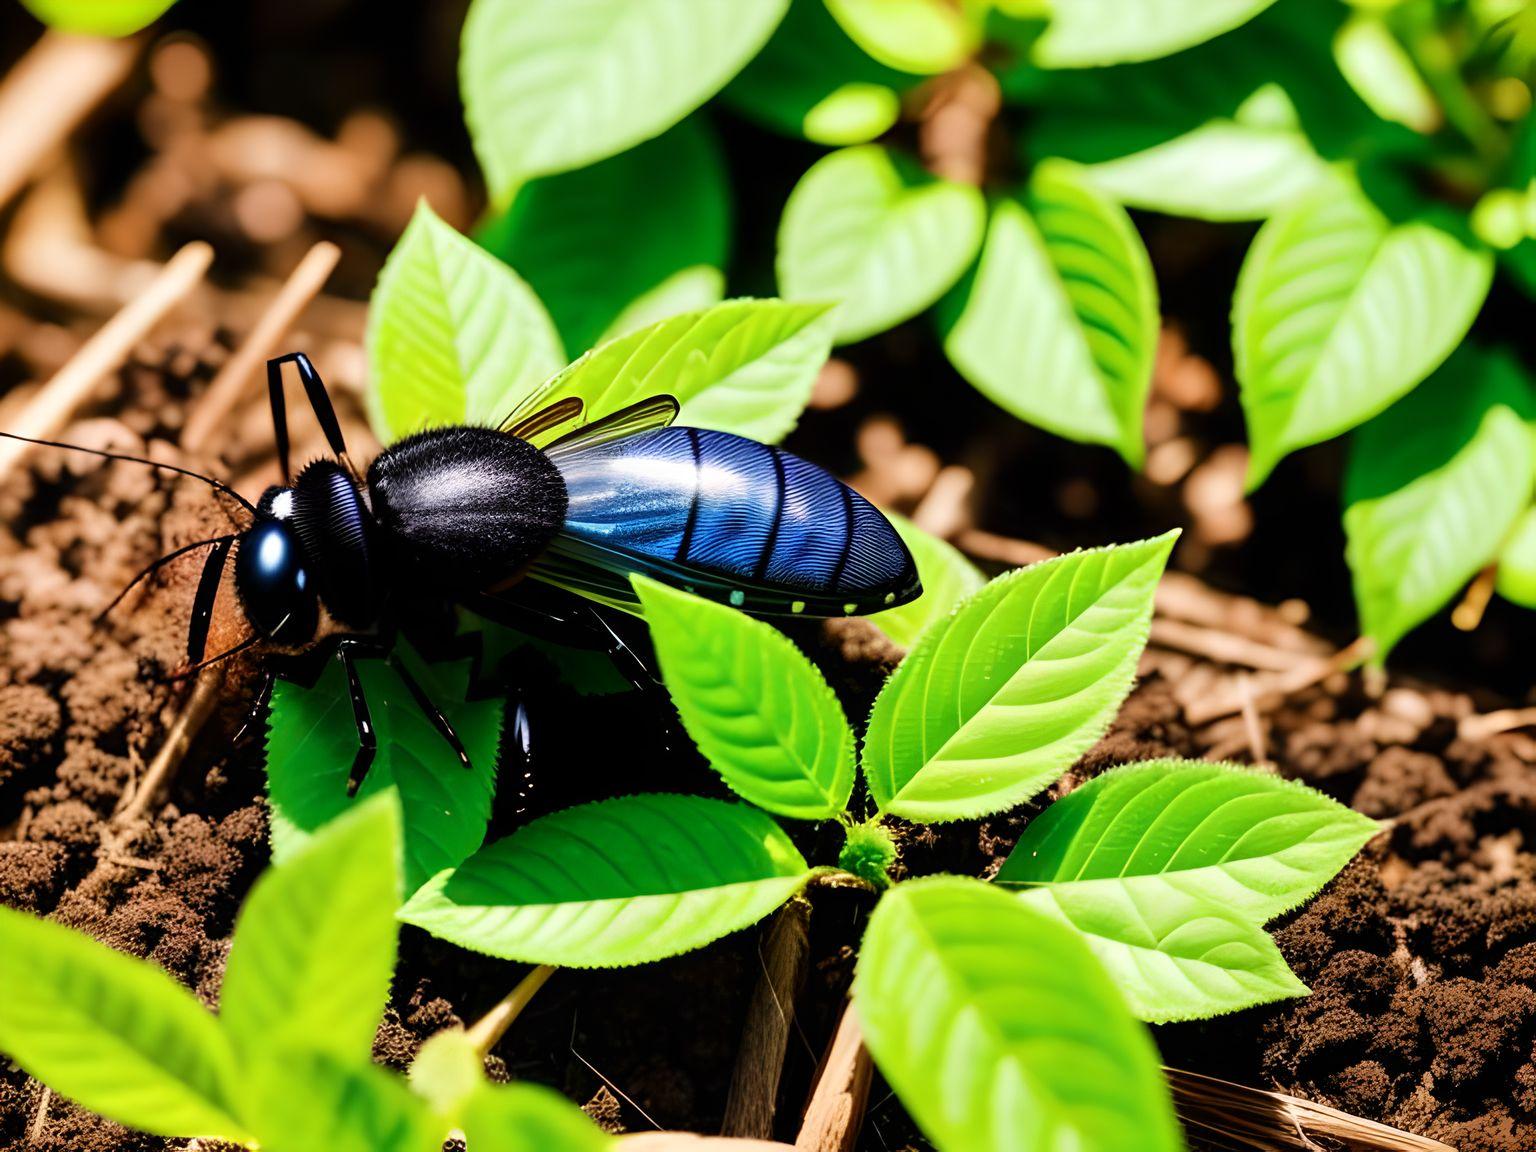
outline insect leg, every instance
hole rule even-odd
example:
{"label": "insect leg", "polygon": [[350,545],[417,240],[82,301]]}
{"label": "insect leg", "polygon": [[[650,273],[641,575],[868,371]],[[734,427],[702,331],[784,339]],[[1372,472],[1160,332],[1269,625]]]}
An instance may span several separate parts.
{"label": "insect leg", "polygon": [[461,740],[448,719],[434,703],[397,655],[392,652],[387,658],[387,662],[400,678],[410,692],[417,705],[454,752],[465,769],[470,769],[472,765]]}
{"label": "insect leg", "polygon": [[189,663],[194,666],[200,663],[204,654],[214,606],[232,541],[232,537],[222,537],[214,544],[204,564],[194,599],[187,640],[187,654]]}
{"label": "insect leg", "polygon": [[270,701],[276,680],[276,673],[270,670],[265,673],[262,685],[257,694],[253,704],[233,738],[232,743],[238,745],[248,729],[255,724]]}
{"label": "insect leg", "polygon": [[291,480],[290,455],[290,440],[286,417],[286,407],[281,369],[283,358],[267,359],[266,365],[270,407],[275,441],[283,482],[287,483]]}
{"label": "insect leg", "polygon": [[309,403],[332,451],[337,457],[345,459],[348,453],[334,408],[318,373],[306,353],[296,352],[267,360],[269,389],[280,458],[286,480],[288,476],[288,439],[282,394],[281,366],[288,361],[295,363]]}
{"label": "insect leg", "polygon": [[337,655],[346,672],[350,696],[359,743],[347,784],[347,796],[355,796],[369,769],[377,751],[377,738],[366,698],[354,659],[354,648],[358,647],[355,641],[343,640],[337,645]]}

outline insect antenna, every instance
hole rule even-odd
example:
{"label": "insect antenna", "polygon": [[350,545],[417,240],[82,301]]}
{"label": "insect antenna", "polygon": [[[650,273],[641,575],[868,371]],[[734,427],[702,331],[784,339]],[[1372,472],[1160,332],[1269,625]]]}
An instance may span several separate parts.
{"label": "insect antenna", "polygon": [[160,683],[172,683],[191,677],[206,668],[233,657],[249,649],[264,638],[258,633],[227,650],[176,673],[160,678]]}
{"label": "insect antenna", "polygon": [[235,500],[254,516],[257,508],[232,488],[218,480],[189,469],[132,455],[99,450],[62,442],[33,438],[0,431],[0,437],[16,440],[40,446],[58,448],[92,455],[102,458],[130,462],[175,473],[199,480]]}
{"label": "insect antenna", "polygon": [[187,544],[155,560],[136,575],[97,616],[94,622],[97,627],[101,626],[109,615],[127,596],[137,585],[165,565],[194,550],[212,545],[231,542],[238,538],[236,534],[228,534]]}

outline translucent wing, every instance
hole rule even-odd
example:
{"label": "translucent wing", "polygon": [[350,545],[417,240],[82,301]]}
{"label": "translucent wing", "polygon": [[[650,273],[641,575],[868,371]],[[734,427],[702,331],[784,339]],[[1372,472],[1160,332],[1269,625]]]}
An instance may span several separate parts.
{"label": "translucent wing", "polygon": [[529,440],[580,417],[583,410],[583,401],[577,397],[567,397],[554,403],[521,416],[515,413],[502,422],[500,430],[524,440]]}
{"label": "translucent wing", "polygon": [[545,453],[558,460],[561,455],[566,455],[654,429],[665,428],[672,424],[679,412],[679,404],[673,396],[661,394],[635,403],[563,435],[546,446]]}
{"label": "translucent wing", "polygon": [[549,453],[565,479],[569,503],[563,528],[530,574],[618,606],[634,605],[628,575],[638,572],[760,615],[832,616],[874,611],[909,601],[921,591],[914,564],[901,538],[878,510],[825,470],[779,449],[722,432],[667,426],[623,437],[568,444]]}

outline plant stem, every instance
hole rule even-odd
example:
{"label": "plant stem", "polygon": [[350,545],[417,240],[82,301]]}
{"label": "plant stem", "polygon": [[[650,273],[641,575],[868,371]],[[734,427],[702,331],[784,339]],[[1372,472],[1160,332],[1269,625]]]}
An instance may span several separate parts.
{"label": "plant stem", "polygon": [[541,965],[529,972],[507,995],[468,1030],[467,1035],[483,1059],[499,1041],[527,1004],[556,970],[552,965]]}
{"label": "plant stem", "polygon": [[1460,630],[1468,632],[1476,630],[1480,624],[1495,588],[1497,573],[1497,564],[1490,564],[1483,569],[1468,587],[1462,600],[1453,611],[1451,619],[1454,626]]}
{"label": "plant stem", "polygon": [[863,1122],[873,1070],[852,1003],[845,1005],[841,1019],[826,1056],[794,1146],[797,1152],[852,1152]]}
{"label": "plant stem", "polygon": [[779,1085],[798,996],[805,977],[809,947],[808,928],[811,904],[801,895],[784,904],[774,919],[761,954],[763,968],[750,1004],[730,1087],[721,1132],[725,1137],[771,1138]]}

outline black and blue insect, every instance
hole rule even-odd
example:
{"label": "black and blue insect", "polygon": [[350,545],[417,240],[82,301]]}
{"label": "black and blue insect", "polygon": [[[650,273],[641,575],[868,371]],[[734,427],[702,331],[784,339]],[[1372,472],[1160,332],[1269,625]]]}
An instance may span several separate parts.
{"label": "black and blue insect", "polygon": [[[254,506],[217,480],[198,476],[238,502],[250,520],[240,531],[182,548],[145,571],[196,548],[208,548],[192,611],[187,650],[190,672],[263,642],[273,658],[270,673],[292,674],[298,660],[334,653],[346,669],[360,744],[348,784],[355,793],[375,754],[376,737],[355,661],[387,658],[462,761],[469,762],[453,728],[392,652],[395,632],[422,618],[424,606],[462,604],[493,618],[570,643],[595,643],[622,659],[638,662],[591,601],[622,608],[635,606],[630,574],[640,573],[753,614],[772,617],[830,617],[874,612],[908,602],[921,592],[914,559],[888,520],[874,506],[822,468],[772,446],[720,431],[673,426],[680,407],[671,396],[653,396],[589,422],[574,396],[548,403],[536,392],[498,427],[450,426],[422,431],[384,449],[362,475],[350,463],[339,423],[319,376],[304,353],[268,361],[269,396],[284,484],[269,488]],[[316,460],[292,477],[282,374],[292,361],[335,459]],[[229,555],[234,554],[234,586],[251,635],[231,650],[204,658],[210,622]],[[526,746],[526,716],[519,707],[513,733]]]}

